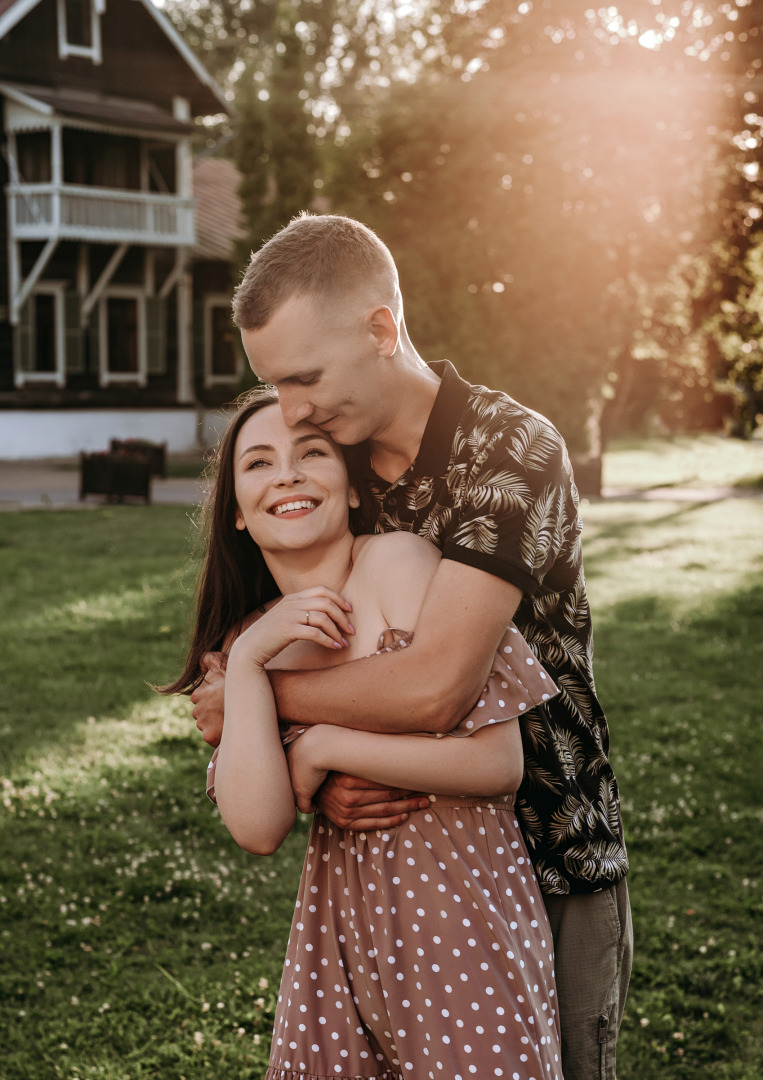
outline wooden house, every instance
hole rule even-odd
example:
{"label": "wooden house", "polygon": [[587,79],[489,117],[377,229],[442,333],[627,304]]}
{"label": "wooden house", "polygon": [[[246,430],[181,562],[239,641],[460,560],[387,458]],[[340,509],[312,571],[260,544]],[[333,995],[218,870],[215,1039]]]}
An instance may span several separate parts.
{"label": "wooden house", "polygon": [[[141,437],[167,441],[171,450],[188,449],[198,441],[199,416],[233,395],[242,369],[228,315],[231,241],[236,232],[235,174],[227,162],[200,161],[202,198],[195,198],[191,144],[195,120],[229,111],[224,94],[162,13],[148,0],[0,0],[0,231],[0,457],[60,456],[105,446],[110,437]],[[213,222],[224,207],[235,219]],[[214,191],[215,176],[226,192]]]}

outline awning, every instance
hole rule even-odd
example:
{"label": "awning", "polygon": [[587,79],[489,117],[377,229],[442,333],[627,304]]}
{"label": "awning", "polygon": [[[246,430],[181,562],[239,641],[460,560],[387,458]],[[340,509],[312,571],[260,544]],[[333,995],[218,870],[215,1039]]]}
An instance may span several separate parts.
{"label": "awning", "polygon": [[[92,92],[0,82],[0,93],[12,101],[24,111],[37,114],[36,121],[31,127],[39,127],[43,116],[73,121],[74,126],[108,127],[140,134],[149,131],[179,136],[193,132],[194,125],[177,119],[170,113],[149,102],[107,96]],[[14,110],[16,116],[9,126],[16,130],[23,130],[25,126],[20,111]]]}

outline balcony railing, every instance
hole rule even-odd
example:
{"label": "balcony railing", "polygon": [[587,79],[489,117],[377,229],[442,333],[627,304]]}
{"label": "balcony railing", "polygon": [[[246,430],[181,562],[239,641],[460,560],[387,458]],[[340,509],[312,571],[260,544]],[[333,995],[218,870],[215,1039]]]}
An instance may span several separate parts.
{"label": "balcony railing", "polygon": [[27,183],[7,186],[11,237],[18,240],[46,240],[52,238],[110,243],[139,243],[157,245],[192,245],[195,239],[193,201],[178,196],[95,188],[83,186]]}

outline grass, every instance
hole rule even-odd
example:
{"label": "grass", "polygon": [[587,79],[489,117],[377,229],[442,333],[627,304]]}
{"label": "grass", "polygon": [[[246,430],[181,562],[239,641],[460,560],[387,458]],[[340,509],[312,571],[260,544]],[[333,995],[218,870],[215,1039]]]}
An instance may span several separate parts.
{"label": "grass", "polygon": [[[0,1079],[5,1080],[172,1080],[251,1079],[264,1073],[276,991],[306,837],[304,820],[275,858],[254,858],[238,851],[202,794],[206,757],[185,702],[159,698],[146,685],[174,677],[180,661],[195,569],[188,556],[192,525],[183,508],[134,506],[73,511],[8,513],[0,516],[4,676],[0,713],[2,768],[0,926]],[[619,1053],[619,1080],[753,1080],[763,1069],[761,962],[753,930],[761,911],[760,690],[763,614],[763,501],[737,499],[719,503],[596,503],[585,508],[587,568],[596,622],[598,691],[611,720],[613,757],[620,782],[632,865],[630,883],[638,950]]]}
{"label": "grass", "polygon": [[588,576],[597,629],[596,684],[611,719],[613,756],[620,784],[632,868],[630,883],[636,938],[636,960],[619,1055],[619,1075],[629,1080],[664,1076],[684,1080],[706,1077],[751,1080],[763,1069],[763,1023],[761,1019],[761,957],[753,927],[761,915],[760,778],[763,756],[756,737],[761,717],[760,673],[763,667],[763,555],[760,548],[763,502],[731,499],[718,504],[599,504],[586,510]]}
{"label": "grass", "polygon": [[663,487],[680,487],[707,488],[725,486],[763,489],[763,438],[744,441],[713,434],[698,435],[678,435],[659,438],[614,440],[604,456],[603,482],[606,487],[646,490]]}

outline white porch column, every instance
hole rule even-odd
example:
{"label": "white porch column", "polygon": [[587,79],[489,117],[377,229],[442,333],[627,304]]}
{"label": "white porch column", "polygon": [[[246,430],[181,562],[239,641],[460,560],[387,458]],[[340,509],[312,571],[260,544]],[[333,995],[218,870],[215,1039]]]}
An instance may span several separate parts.
{"label": "white porch column", "polygon": [[59,230],[61,223],[61,207],[63,176],[63,147],[62,128],[58,122],[51,128],[51,170],[52,182],[54,187],[51,225],[55,232]]}
{"label": "white porch column", "polygon": [[[191,198],[193,193],[192,164],[192,157],[190,143],[190,138],[187,136],[176,143],[176,184],[177,194],[183,198]],[[173,115],[175,119],[188,124],[192,122],[190,104],[187,99],[175,96],[173,100]]]}
{"label": "white porch column", "polygon": [[192,273],[186,268],[178,280],[177,289],[177,403],[182,404],[191,404],[195,401],[192,338]]}

